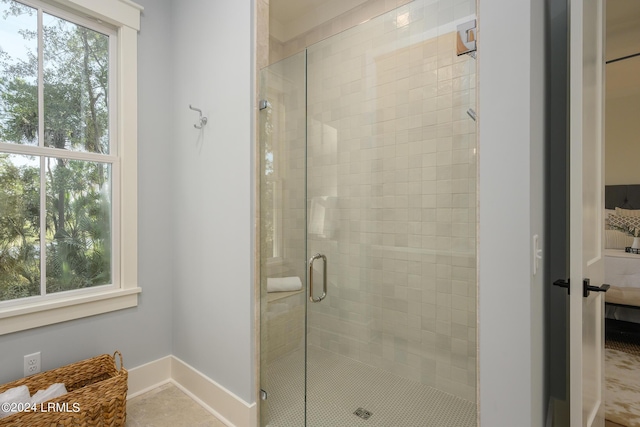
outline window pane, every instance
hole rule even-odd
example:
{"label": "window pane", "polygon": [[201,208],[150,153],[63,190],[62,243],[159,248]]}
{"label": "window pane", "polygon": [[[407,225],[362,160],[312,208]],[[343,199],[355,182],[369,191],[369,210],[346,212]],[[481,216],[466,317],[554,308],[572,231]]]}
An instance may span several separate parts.
{"label": "window pane", "polygon": [[38,70],[37,49],[37,10],[14,1],[3,0],[0,4],[0,141],[10,143],[38,145],[38,105],[37,74]]}
{"label": "window pane", "polygon": [[39,158],[19,155],[0,154],[0,301],[16,299],[40,294],[40,175]]}
{"label": "window pane", "polygon": [[83,288],[111,283],[111,166],[108,164],[52,158],[46,158],[46,196],[47,200],[46,213],[47,217],[46,254],[47,293]]}
{"label": "window pane", "polygon": [[108,36],[45,13],[43,17],[44,33],[44,106],[45,146],[77,151],[109,154],[108,115],[108,79],[109,69]]}

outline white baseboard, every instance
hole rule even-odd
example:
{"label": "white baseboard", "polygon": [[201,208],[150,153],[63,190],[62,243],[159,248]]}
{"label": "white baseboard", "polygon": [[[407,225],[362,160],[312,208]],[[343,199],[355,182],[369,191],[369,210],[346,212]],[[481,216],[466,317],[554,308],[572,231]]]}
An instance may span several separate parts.
{"label": "white baseboard", "polygon": [[174,384],[222,422],[230,427],[257,427],[257,407],[255,403],[250,404],[175,356],[167,356],[162,358],[134,368],[129,369],[129,385],[128,398],[130,399],[169,382]]}
{"label": "white baseboard", "polygon": [[172,379],[179,385],[182,390],[186,392],[206,409],[210,410],[222,421],[229,426],[244,427],[256,427],[256,403],[249,404],[225,388],[176,357],[172,355],[172,362],[171,367]]}
{"label": "white baseboard", "polygon": [[127,398],[130,399],[165,384],[171,380],[171,362],[172,356],[167,356],[162,358],[142,365],[128,370],[128,387]]}

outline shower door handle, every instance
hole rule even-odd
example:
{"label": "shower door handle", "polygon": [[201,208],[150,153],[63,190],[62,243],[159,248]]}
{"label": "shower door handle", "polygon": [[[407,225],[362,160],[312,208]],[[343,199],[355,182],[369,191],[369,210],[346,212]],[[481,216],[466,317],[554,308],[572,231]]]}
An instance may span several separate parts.
{"label": "shower door handle", "polygon": [[[327,259],[325,255],[317,253],[309,259],[309,300],[312,302],[317,303],[321,301],[326,297],[327,293]],[[323,291],[320,297],[315,298],[313,291],[313,279],[314,275],[313,268],[313,264],[315,260],[319,259],[320,257],[323,261]]]}

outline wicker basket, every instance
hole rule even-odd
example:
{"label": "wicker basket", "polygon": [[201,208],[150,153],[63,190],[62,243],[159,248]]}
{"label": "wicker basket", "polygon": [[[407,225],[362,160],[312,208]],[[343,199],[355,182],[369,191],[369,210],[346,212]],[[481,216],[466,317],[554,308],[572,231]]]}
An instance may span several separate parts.
{"label": "wicker basket", "polygon": [[[31,394],[46,388],[55,383],[64,383],[68,393],[38,406],[36,412],[19,412],[4,418],[0,419],[0,427],[45,427],[71,426],[78,427],[101,426],[124,426],[126,417],[126,399],[128,374],[122,363],[122,354],[117,350],[113,356],[106,354],[31,376],[0,386],[0,393],[17,386],[27,385]],[[116,365],[116,354],[120,359],[120,370]]]}

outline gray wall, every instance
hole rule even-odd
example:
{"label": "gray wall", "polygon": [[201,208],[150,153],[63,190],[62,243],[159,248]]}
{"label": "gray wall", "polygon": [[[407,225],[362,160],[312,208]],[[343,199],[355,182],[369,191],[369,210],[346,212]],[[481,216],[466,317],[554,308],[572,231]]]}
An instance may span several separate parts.
{"label": "gray wall", "polygon": [[47,370],[101,353],[111,353],[117,349],[123,352],[125,367],[134,367],[158,358],[171,354],[171,287],[173,248],[171,235],[166,231],[171,228],[172,208],[168,195],[172,180],[167,171],[171,171],[170,138],[171,127],[170,93],[165,89],[171,85],[170,63],[166,48],[170,43],[170,34],[166,29],[170,27],[169,0],[139,0],[140,5],[148,6],[142,17],[138,48],[139,66],[138,70],[139,120],[138,134],[139,154],[138,192],[139,284],[143,288],[138,307],[21,332],[0,336],[0,384],[23,377],[23,355],[38,351],[42,352],[42,369]]}
{"label": "gray wall", "polygon": [[543,3],[536,0],[514,0],[498,2],[479,1],[480,28],[479,33],[479,195],[480,199],[479,254],[479,314],[480,418],[482,426],[540,426],[544,417],[544,394],[543,301],[542,297],[544,270],[532,277],[532,234],[544,236],[542,195],[544,186],[543,176],[544,110],[544,24]]}
{"label": "gray wall", "polygon": [[[173,354],[248,402],[254,402],[253,379],[254,360],[253,325],[253,235],[254,231],[252,130],[254,125],[253,98],[253,0],[236,1],[183,0],[173,1],[171,10],[173,29],[171,58],[174,65],[172,122],[174,126],[172,137],[172,165],[170,173],[174,179],[173,192],[167,194],[175,208],[172,223],[174,253],[173,326]],[[189,103],[201,108],[210,121],[201,132],[193,128],[198,114],[188,109]]]}
{"label": "gray wall", "polygon": [[[42,351],[42,367],[46,370],[93,355],[118,349],[123,353],[126,367],[137,366],[172,353],[249,402],[253,402],[252,273],[253,242],[252,167],[252,18],[252,1],[234,2],[140,0],[145,7],[139,37],[139,280],[142,291],[139,307],[0,337],[0,382],[7,382],[23,375],[23,354]],[[192,127],[198,115],[187,108],[190,103],[203,109],[211,121],[202,134]]]}
{"label": "gray wall", "polygon": [[[13,380],[23,376],[23,355],[42,351],[42,368],[46,370],[118,348],[124,354],[125,366],[132,368],[172,353],[248,402],[253,401],[253,232],[252,94],[253,90],[253,1],[204,1],[139,0],[144,7],[139,38],[139,283],[143,290],[138,307],[0,337],[0,383]],[[187,108],[190,103],[203,109],[210,121],[202,134],[192,127],[198,115]]]}

